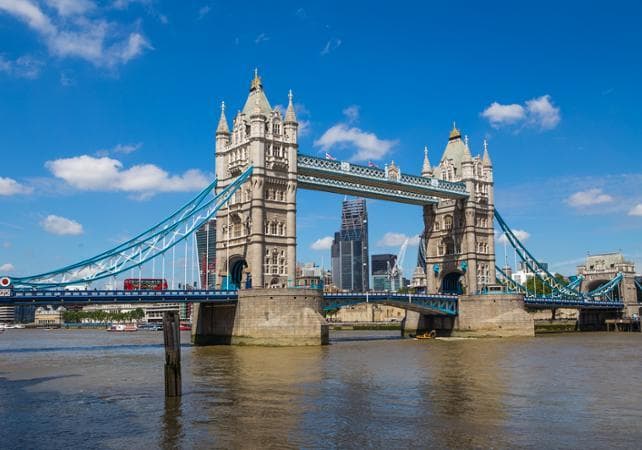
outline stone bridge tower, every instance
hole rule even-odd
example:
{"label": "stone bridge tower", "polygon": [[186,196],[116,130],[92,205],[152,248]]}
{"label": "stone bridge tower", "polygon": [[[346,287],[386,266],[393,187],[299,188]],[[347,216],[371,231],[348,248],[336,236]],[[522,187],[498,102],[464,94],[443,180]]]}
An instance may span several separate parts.
{"label": "stone bridge tower", "polygon": [[460,131],[453,125],[444,153],[438,166],[432,168],[425,152],[422,176],[433,177],[449,181],[460,181],[465,183],[470,197],[464,200],[442,199],[437,206],[425,206],[423,211],[424,223],[424,232],[421,240],[418,267],[417,271],[421,280],[425,279],[425,283],[428,293],[444,292],[474,294],[486,286],[495,283],[494,214],[493,170],[486,142],[484,141],[483,156],[472,156],[468,146],[468,138],[463,140]]}
{"label": "stone bridge tower", "polygon": [[625,314],[630,317],[631,315],[640,313],[640,308],[635,280],[636,273],[634,263],[625,259],[623,253],[604,253],[606,254],[591,255],[587,256],[586,263],[577,267],[578,273],[584,277],[580,286],[580,292],[587,293],[594,290],[605,284],[612,279],[619,273],[622,273],[623,279],[612,294],[614,299],[618,299],[622,300],[625,306]]}
{"label": "stone bridge tower", "polygon": [[249,166],[253,166],[253,175],[217,214],[217,229],[216,260],[218,275],[217,285],[232,287],[285,287],[294,285],[296,262],[296,202],[297,142],[298,126],[290,92],[287,110],[283,118],[279,109],[272,109],[265,93],[261,79],[255,70],[248,97],[242,110],[235,115],[231,132],[228,126],[223,105],[216,133],[215,168],[218,181],[217,194],[228,185]]}

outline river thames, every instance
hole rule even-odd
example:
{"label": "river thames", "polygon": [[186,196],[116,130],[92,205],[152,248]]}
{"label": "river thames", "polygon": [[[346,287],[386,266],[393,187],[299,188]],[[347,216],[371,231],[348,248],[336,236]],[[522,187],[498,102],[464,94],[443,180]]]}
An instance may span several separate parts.
{"label": "river thames", "polygon": [[190,347],[188,334],[183,334],[183,397],[175,402],[164,401],[162,332],[113,333],[79,330],[7,330],[0,338],[0,449],[60,448],[440,448],[640,448],[642,437],[642,361],[640,357],[641,333],[594,333],[555,335],[518,339],[450,340],[422,341],[398,339],[397,332],[333,332],[330,346],[303,348],[232,347]]}

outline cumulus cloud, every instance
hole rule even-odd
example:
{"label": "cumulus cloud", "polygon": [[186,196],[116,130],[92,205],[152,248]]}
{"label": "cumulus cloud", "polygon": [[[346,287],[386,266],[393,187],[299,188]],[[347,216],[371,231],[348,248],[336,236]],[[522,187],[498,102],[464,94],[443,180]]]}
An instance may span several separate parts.
{"label": "cumulus cloud", "polygon": [[615,199],[610,195],[603,193],[602,189],[594,188],[583,191],[579,191],[569,196],[566,201],[571,207],[579,208],[612,202]]}
{"label": "cumulus cloud", "polygon": [[13,272],[15,269],[14,265],[10,263],[5,263],[1,265],[0,266],[0,273],[6,273]]}
{"label": "cumulus cloud", "polygon": [[510,124],[523,120],[526,114],[524,107],[518,104],[509,104],[503,105],[497,102],[493,102],[487,109],[482,112],[482,116],[488,120],[492,126],[498,127],[498,126]]}
{"label": "cumulus cloud", "polygon": [[[529,239],[530,235],[527,231],[519,229],[514,229],[516,230],[512,230],[513,233],[518,240],[523,243],[527,240]],[[498,237],[498,242],[503,243],[501,244],[506,244],[510,243],[505,233],[503,233]]]}
{"label": "cumulus cloud", "polygon": [[340,47],[342,43],[341,39],[335,38],[333,38],[329,40],[321,51],[321,55],[324,56],[339,48]]}
{"label": "cumulus cloud", "polygon": [[481,113],[482,117],[486,118],[493,127],[497,128],[514,125],[527,126],[544,130],[549,130],[555,128],[559,123],[561,119],[559,107],[555,106],[552,102],[550,94],[528,100],[523,105],[517,104],[501,104],[495,101]]}
{"label": "cumulus cloud", "polygon": [[84,231],[81,224],[73,220],[63,217],[55,215],[48,215],[41,223],[42,228],[49,233],[56,235],[81,235]]}
{"label": "cumulus cloud", "polygon": [[21,56],[14,60],[7,59],[2,55],[0,55],[0,72],[6,73],[8,75],[19,78],[34,79],[39,76],[41,69],[44,64],[43,62],[28,55]]}
{"label": "cumulus cloud", "polygon": [[363,161],[376,159],[380,159],[387,155],[393,147],[397,144],[396,140],[379,139],[374,133],[364,131],[356,127],[351,127],[347,124],[339,123],[326,130],[320,138],[314,141],[314,145],[319,147],[323,150],[330,150],[333,146],[344,147],[351,147],[356,148],[357,153],[351,158],[356,161]]}
{"label": "cumulus cloud", "polygon": [[313,250],[317,250],[319,251],[324,250],[328,250],[331,248],[333,241],[333,237],[331,236],[328,236],[318,239],[309,246]]}
{"label": "cumulus cloud", "polygon": [[107,157],[95,157],[87,155],[48,161],[45,165],[54,176],[65,181],[70,185],[78,189],[93,191],[121,191],[142,194],[142,198],[146,198],[158,192],[179,192],[200,190],[208,184],[208,179],[203,173],[195,169],[188,170],[181,175],[170,175],[164,170],[152,164],[139,164],[126,169],[119,160]]}
{"label": "cumulus cloud", "polygon": [[11,178],[5,177],[0,177],[0,196],[8,196],[20,194],[28,194],[34,191],[32,188],[24,185]]}
{"label": "cumulus cloud", "polygon": [[415,246],[419,245],[420,239],[419,235],[412,236],[408,236],[402,233],[388,232],[377,242],[377,246],[382,247],[400,247],[408,239],[408,246]]}
{"label": "cumulus cloud", "polygon": [[99,9],[94,2],[87,0],[46,0],[46,5],[50,8],[45,12],[39,4],[31,0],[0,0],[0,13],[5,13],[24,23],[43,40],[51,54],[58,57],[69,57],[80,58],[90,62],[96,66],[112,68],[126,63],[152,47],[145,37],[137,30],[127,30],[120,24],[107,20],[96,13]]}
{"label": "cumulus cloud", "polygon": [[642,203],[639,203],[634,206],[628,211],[628,215],[633,216],[642,216]]}

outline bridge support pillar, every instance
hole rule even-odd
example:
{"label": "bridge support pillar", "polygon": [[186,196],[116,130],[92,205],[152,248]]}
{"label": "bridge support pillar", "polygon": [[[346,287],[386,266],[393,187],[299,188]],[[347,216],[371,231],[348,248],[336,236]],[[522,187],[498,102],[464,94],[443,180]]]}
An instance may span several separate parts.
{"label": "bridge support pillar", "polygon": [[469,295],[459,297],[458,313],[452,335],[468,337],[501,337],[524,336],[534,336],[534,319],[526,310],[522,295],[496,294],[498,295]]}
{"label": "bridge support pillar", "polygon": [[438,336],[449,336],[453,330],[454,320],[452,317],[442,316],[427,315],[411,310],[406,310],[405,316],[401,324],[401,337],[413,337],[418,334],[421,334],[435,330]]}
{"label": "bridge support pillar", "polygon": [[240,290],[237,304],[233,306],[220,306],[201,304],[194,312],[195,316],[192,333],[192,342],[196,345],[209,345],[222,344],[245,345],[288,346],[323,345],[328,343],[329,327],[319,312],[322,299],[321,291],[310,289],[284,289],[258,288],[254,289]]}
{"label": "bridge support pillar", "polygon": [[577,326],[578,331],[606,331],[606,319],[616,319],[621,318],[622,314],[619,310],[597,310],[585,309],[579,311]]}

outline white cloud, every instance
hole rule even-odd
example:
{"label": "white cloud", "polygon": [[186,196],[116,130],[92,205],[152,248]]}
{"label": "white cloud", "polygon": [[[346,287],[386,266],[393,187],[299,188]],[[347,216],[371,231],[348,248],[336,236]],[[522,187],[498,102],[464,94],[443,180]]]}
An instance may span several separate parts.
{"label": "white cloud", "polygon": [[333,126],[329,129],[318,139],[313,144],[320,147],[324,150],[329,150],[335,145],[341,147],[350,146],[357,149],[357,153],[351,158],[356,161],[364,161],[374,159],[380,159],[387,155],[397,142],[396,140],[387,140],[378,138],[374,133],[363,131],[356,127],[351,127],[346,124],[340,123]]}
{"label": "white cloud", "polygon": [[42,228],[49,233],[57,235],[79,235],[83,234],[83,228],[81,224],[73,220],[63,217],[55,215],[48,215],[41,223]]}
{"label": "white cloud", "polygon": [[10,263],[5,263],[1,265],[0,266],[0,274],[2,273],[6,273],[13,272],[15,269],[14,265]]}
{"label": "white cloud", "polygon": [[102,149],[97,151],[96,154],[99,156],[107,156],[111,154],[129,154],[134,152],[141,148],[143,144],[139,142],[134,144],[118,144],[110,149]]}
{"label": "white cloud", "polygon": [[[524,230],[516,229],[511,231],[513,232],[513,233],[518,240],[523,243],[530,238],[530,233]],[[509,242],[508,238],[506,237],[505,233],[503,233],[499,236],[498,241],[502,244],[508,244]]]}
{"label": "white cloud", "polygon": [[122,191],[143,194],[143,198],[148,197],[158,192],[174,192],[193,191],[201,189],[208,184],[208,179],[203,173],[195,169],[188,170],[181,175],[171,175],[162,169],[152,164],[141,164],[124,169],[121,161],[107,157],[93,157],[86,154],[81,156],[48,161],[45,165],[52,173],[56,177],[61,179],[77,189],[95,191]]}
{"label": "white cloud", "polygon": [[333,38],[329,40],[321,51],[321,55],[324,56],[337,49],[341,46],[342,42],[341,39],[335,38]]}
{"label": "white cloud", "polygon": [[318,239],[310,245],[310,248],[314,250],[328,250],[331,248],[333,241],[333,237],[331,236],[328,236]]}
{"label": "white cloud", "polygon": [[346,107],[342,112],[345,116],[348,122],[352,123],[358,120],[360,112],[360,107],[357,105],[353,105]]}
{"label": "white cloud", "polygon": [[525,110],[520,104],[512,104],[502,105],[497,102],[493,102],[487,109],[482,112],[482,116],[488,120],[492,126],[498,127],[505,124],[511,124],[521,120],[525,117]]}
{"label": "white cloud", "polygon": [[415,246],[419,245],[420,239],[419,235],[412,236],[408,236],[402,233],[388,232],[377,242],[377,246],[382,247],[400,247],[408,238],[408,246]]}
{"label": "white cloud", "polygon": [[32,188],[24,185],[11,178],[5,177],[0,177],[0,196],[9,196],[19,194],[28,194],[34,191]]}
{"label": "white cloud", "polygon": [[549,95],[543,95],[543,96],[527,100],[523,106],[519,104],[501,104],[495,101],[481,113],[482,117],[486,118],[493,127],[498,128],[505,126],[516,125],[527,126],[544,130],[549,130],[555,128],[561,120],[559,107],[554,106]]}
{"label": "white cloud", "polygon": [[556,127],[560,121],[560,109],[552,104],[550,95],[545,95],[543,96],[526,101],[526,108],[528,112],[528,119],[530,123],[545,130],[552,129]]}
{"label": "white cloud", "polygon": [[19,78],[34,79],[39,76],[41,69],[44,64],[43,62],[28,55],[19,56],[16,60],[8,60],[2,55],[0,55],[0,71],[12,76]]}
{"label": "white cloud", "polygon": [[633,216],[642,216],[642,203],[638,203],[628,211],[628,215]]}
{"label": "white cloud", "polygon": [[612,196],[607,194],[603,193],[602,189],[594,188],[583,191],[579,191],[569,196],[566,201],[571,206],[577,208],[596,205],[600,204],[609,203],[614,200]]}
{"label": "white cloud", "polygon": [[46,4],[55,9],[60,16],[67,16],[83,14],[92,10],[97,6],[93,2],[86,0],[45,0]]}
{"label": "white cloud", "polygon": [[146,49],[152,49],[151,45],[139,31],[126,31],[122,25],[102,18],[97,14],[88,14],[96,11],[96,4],[87,0],[47,0],[47,3],[56,14],[47,15],[38,4],[30,0],[0,0],[0,13],[4,12],[23,22],[43,39],[52,55],[60,57],[74,57],[86,60],[99,67],[113,68],[125,63],[138,56]]}

